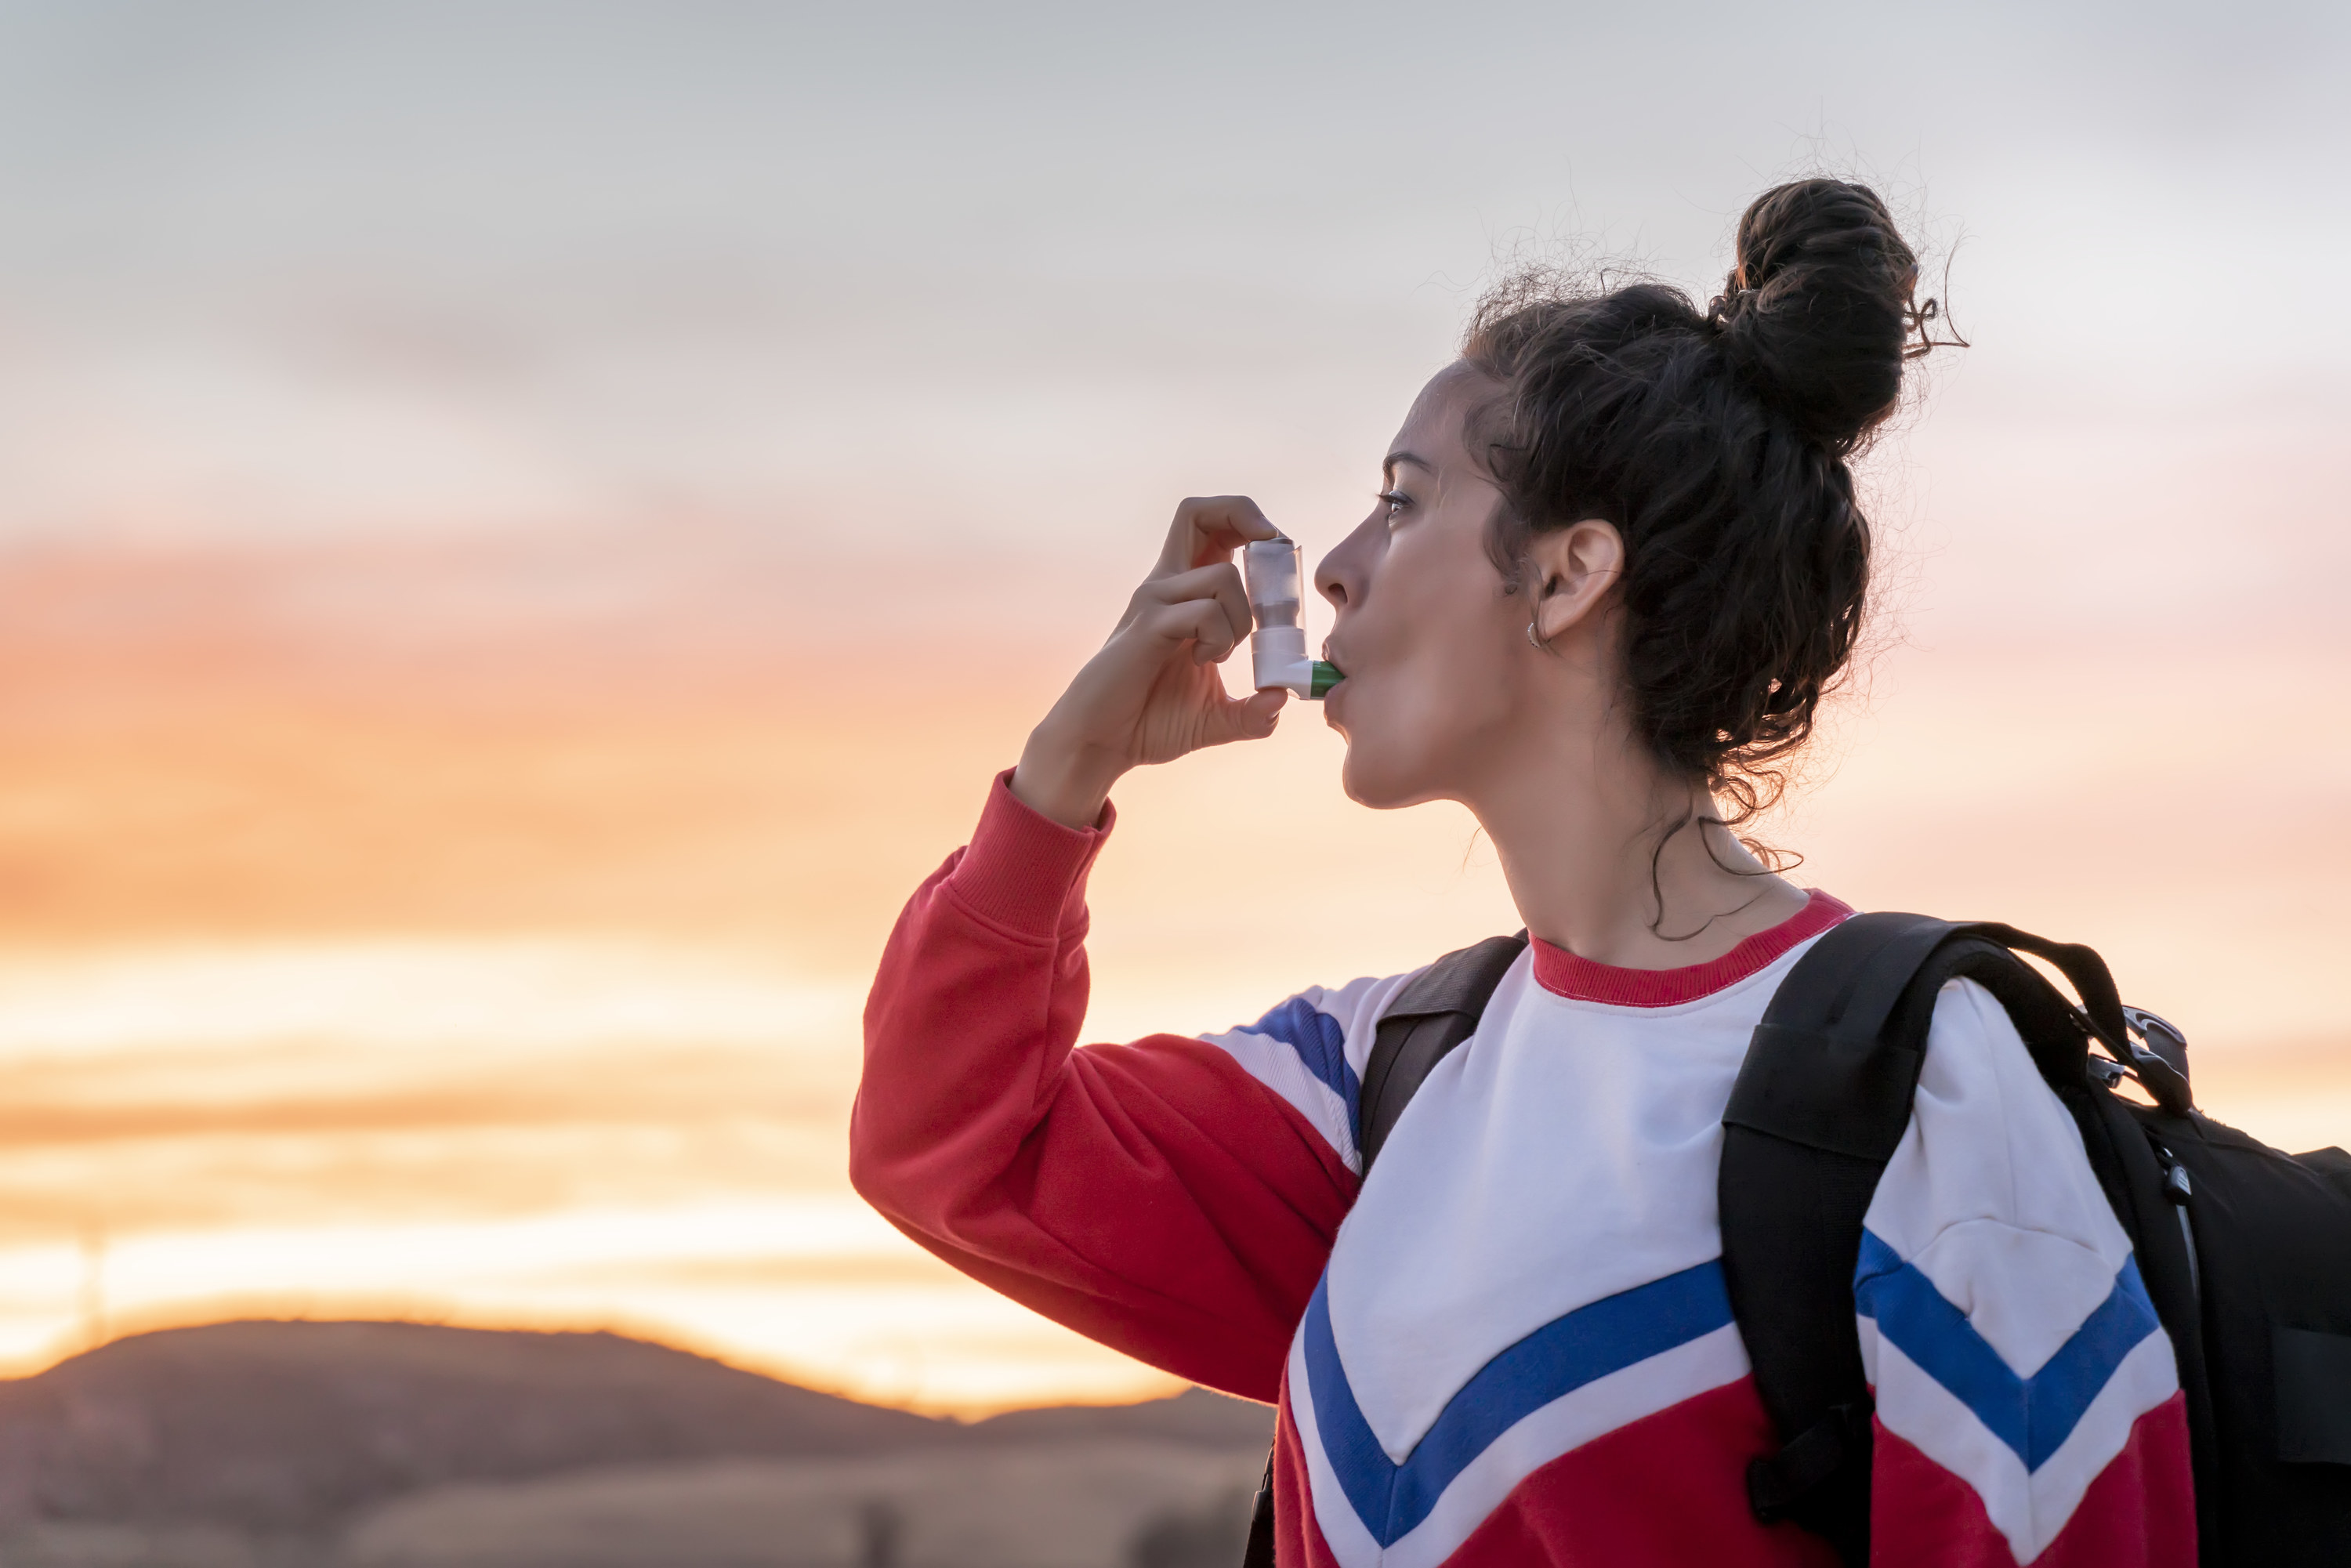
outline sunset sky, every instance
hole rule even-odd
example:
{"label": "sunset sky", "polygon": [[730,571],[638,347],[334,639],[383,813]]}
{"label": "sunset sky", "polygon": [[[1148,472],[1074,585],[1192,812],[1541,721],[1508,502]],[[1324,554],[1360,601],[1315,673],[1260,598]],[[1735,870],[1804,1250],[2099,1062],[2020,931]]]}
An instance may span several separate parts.
{"label": "sunset sky", "polygon": [[[2351,312],[2344,309],[2351,16],[2342,5],[1693,6],[390,5],[0,4],[0,1370],[33,1370],[111,1333],[253,1312],[627,1328],[821,1385],[935,1410],[1139,1396],[1168,1385],[956,1280],[862,1207],[842,1176],[862,989],[899,902],[964,836],[988,780],[1113,618],[1182,495],[1245,491],[1317,556],[1365,511],[1387,438],[1486,282],[1517,260],[1568,256],[1714,290],[1740,207],[1775,179],[1823,167],[1877,183],[1919,238],[1971,350],[1938,356],[1865,470],[1886,570],[1872,656],[1768,838],[1808,856],[1801,877],[1858,904],[1996,917],[2101,947],[2130,998],[2185,1027],[2208,1110],[2292,1148],[2351,1140],[2351,1035],[2337,998],[2351,925]],[[1130,779],[1095,888],[1093,1038],[1225,1027],[1304,985],[1400,969],[1518,922],[1466,815],[1365,813],[1337,790],[1337,742],[1303,709],[1272,740]]]}

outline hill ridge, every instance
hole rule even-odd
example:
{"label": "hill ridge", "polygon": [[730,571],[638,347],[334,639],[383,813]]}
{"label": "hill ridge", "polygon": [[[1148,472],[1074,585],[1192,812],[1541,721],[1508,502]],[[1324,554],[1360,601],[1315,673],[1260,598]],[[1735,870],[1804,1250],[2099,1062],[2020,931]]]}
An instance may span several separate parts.
{"label": "hill ridge", "polygon": [[0,1529],[41,1520],[208,1523],[263,1533],[316,1533],[404,1494],[450,1483],[518,1481],[599,1467],[726,1458],[867,1457],[932,1448],[972,1449],[1124,1435],[1226,1448],[1264,1439],[1272,1418],[1268,1409],[1199,1390],[1136,1406],[1019,1410],[966,1425],[809,1389],[687,1351],[606,1331],[494,1330],[396,1322],[251,1319],[130,1335],[0,1386]]}

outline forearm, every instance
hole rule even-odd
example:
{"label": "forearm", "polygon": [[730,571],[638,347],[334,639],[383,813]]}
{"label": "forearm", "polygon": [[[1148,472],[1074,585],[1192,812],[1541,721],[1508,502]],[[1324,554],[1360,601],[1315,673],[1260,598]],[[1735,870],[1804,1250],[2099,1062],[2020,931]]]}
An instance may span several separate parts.
{"label": "forearm", "polygon": [[1050,715],[1030,735],[1008,786],[1014,797],[1038,813],[1072,831],[1100,828],[1109,794],[1130,765],[1118,754],[1072,735]]}

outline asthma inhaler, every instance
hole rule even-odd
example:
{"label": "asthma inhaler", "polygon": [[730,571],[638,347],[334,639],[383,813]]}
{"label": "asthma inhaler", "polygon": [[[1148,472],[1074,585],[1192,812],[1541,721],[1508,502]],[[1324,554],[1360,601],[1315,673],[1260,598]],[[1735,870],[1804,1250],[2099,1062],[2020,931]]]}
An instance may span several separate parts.
{"label": "asthma inhaler", "polygon": [[1255,628],[1250,637],[1255,689],[1285,688],[1302,697],[1321,699],[1342,677],[1335,665],[1308,658],[1301,620],[1302,562],[1300,546],[1279,534],[1275,538],[1247,543],[1243,550],[1244,577]]}

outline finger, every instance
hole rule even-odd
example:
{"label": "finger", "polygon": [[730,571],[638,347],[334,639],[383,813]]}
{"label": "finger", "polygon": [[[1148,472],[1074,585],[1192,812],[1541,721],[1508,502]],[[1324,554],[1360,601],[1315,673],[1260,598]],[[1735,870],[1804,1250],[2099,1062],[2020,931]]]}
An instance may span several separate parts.
{"label": "finger", "polygon": [[1151,637],[1165,645],[1192,642],[1195,664],[1219,662],[1231,653],[1238,642],[1223,606],[1212,598],[1155,607],[1138,624]]}
{"label": "finger", "polygon": [[1243,699],[1225,699],[1214,711],[1204,716],[1202,746],[1218,745],[1238,740],[1268,738],[1274,731],[1280,713],[1291,694],[1280,688],[1270,688],[1254,693]]}
{"label": "finger", "polygon": [[1136,601],[1164,604],[1212,599],[1223,609],[1236,638],[1248,636],[1254,623],[1240,572],[1228,561],[1168,577],[1151,580],[1137,589]]}
{"label": "finger", "polygon": [[1292,695],[1285,688],[1270,688],[1251,694],[1238,705],[1248,719],[1249,737],[1260,738],[1272,733],[1280,712]]}
{"label": "finger", "polygon": [[1245,497],[1188,497],[1178,505],[1155,577],[1172,575],[1217,561],[1229,561],[1234,551],[1249,541],[1280,537],[1253,500]]}

